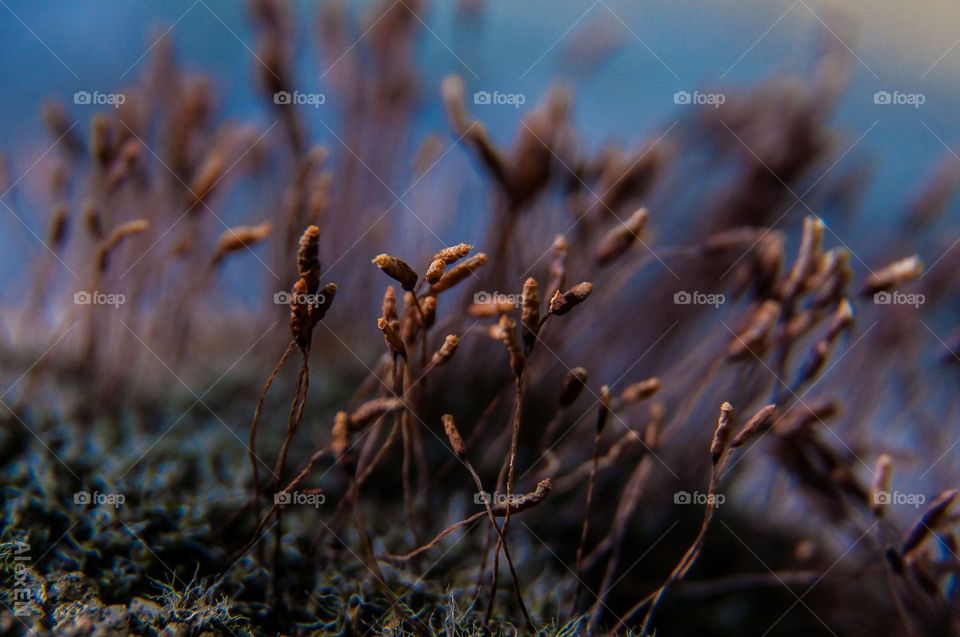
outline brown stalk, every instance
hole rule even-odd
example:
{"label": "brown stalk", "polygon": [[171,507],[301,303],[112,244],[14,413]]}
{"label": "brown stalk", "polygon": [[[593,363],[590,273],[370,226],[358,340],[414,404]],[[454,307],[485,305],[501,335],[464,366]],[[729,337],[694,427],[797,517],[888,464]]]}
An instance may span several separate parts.
{"label": "brown stalk", "polygon": [[[534,491],[510,500],[505,504],[496,504],[491,507],[494,517],[504,517],[520,513],[538,505],[548,496],[552,488],[551,479],[545,478],[538,483]],[[400,555],[389,554],[382,557],[386,560],[399,563],[406,562],[437,546],[442,540],[461,528],[469,525],[487,515],[486,509],[461,520],[449,526],[429,541],[410,552]]]}
{"label": "brown stalk", "polygon": [[[502,543],[505,558],[511,573],[518,604],[531,631],[536,632],[536,627],[532,621],[523,598],[518,576],[507,544],[503,539],[502,530],[497,524],[489,499],[482,498],[486,513],[493,528],[496,532]],[[461,461],[467,469],[473,480],[478,494],[484,493],[482,483],[472,464],[467,457],[467,449],[457,428],[452,415],[447,414],[443,416],[444,429],[454,453]],[[495,595],[495,590],[490,593]]]}
{"label": "brown stalk", "polygon": [[598,469],[600,454],[600,445],[601,437],[610,413],[611,403],[609,388],[605,384],[600,391],[597,419],[593,443],[593,453],[590,474],[587,486],[586,505],[576,555],[574,575],[577,582],[571,602],[570,616],[574,613],[582,589],[583,565],[584,552],[588,534],[590,517],[593,505],[593,495]]}
{"label": "brown stalk", "polygon": [[[726,429],[729,433],[729,422],[733,407],[725,402],[721,407],[721,413],[711,446],[711,456],[715,459],[712,461],[705,514],[698,534],[678,563],[661,586],[649,596],[639,602],[619,619],[615,630],[619,629],[635,613],[649,601],[649,606],[640,628],[640,634],[644,635],[649,634],[649,627],[653,619],[654,614],[663,598],[672,585],[684,577],[696,561],[702,549],[710,523],[716,510],[716,495],[723,469],[729,456],[725,439],[729,434],[722,433],[720,429]],[[718,440],[724,441],[720,444],[722,458],[715,458],[714,453]]]}

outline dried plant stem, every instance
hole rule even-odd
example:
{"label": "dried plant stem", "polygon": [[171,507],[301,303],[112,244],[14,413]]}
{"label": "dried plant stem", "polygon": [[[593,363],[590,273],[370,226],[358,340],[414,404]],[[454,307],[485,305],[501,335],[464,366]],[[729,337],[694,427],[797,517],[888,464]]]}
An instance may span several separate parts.
{"label": "dried plant stem", "polygon": [[351,482],[349,489],[339,501],[333,515],[334,520],[329,526],[322,529],[314,541],[314,546],[318,546],[323,540],[328,531],[335,529],[341,524],[344,512],[353,504],[360,490],[379,465],[385,459],[400,435],[400,424],[395,423],[381,447],[370,461],[362,470],[358,467],[356,476]]}
{"label": "dried plant stem", "polygon": [[[638,603],[619,618],[614,630],[618,630],[637,612],[649,602],[649,606],[639,630],[640,635],[646,635],[655,612],[663,598],[672,585],[683,578],[697,560],[702,549],[710,523],[716,510],[716,496],[719,479],[725,460],[712,467],[708,490],[707,503],[703,520],[697,535],[678,563],[661,586],[652,593]],[[725,459],[730,455],[724,455]]]}
{"label": "dried plant stem", "polygon": [[[261,413],[265,398],[270,388],[295,347],[295,341],[291,339],[283,354],[276,364],[260,392],[255,409],[248,440],[248,454],[252,472],[253,494],[253,502],[255,519],[260,519],[260,488],[258,466],[258,460],[256,452],[256,436]],[[258,549],[261,560],[263,556],[262,547]]]}
{"label": "dried plant stem", "polygon": [[[489,501],[484,499],[485,510],[489,520],[498,537],[503,543],[504,555],[511,573],[518,604],[531,631],[536,633],[536,627],[532,621],[524,602],[518,576],[507,544],[504,540],[501,528],[497,523]],[[474,481],[478,493],[484,492],[479,476],[470,462],[465,458],[464,463]]]}
{"label": "dried plant stem", "polygon": [[298,379],[297,391],[291,405],[287,429],[278,457],[274,471],[275,475],[275,486],[279,486],[285,466],[289,447],[299,425],[304,409],[309,382],[309,355],[310,349],[308,346],[302,353],[302,361]]}
{"label": "dried plant stem", "polygon": [[[302,352],[302,362],[298,380],[297,391],[291,405],[286,434],[282,444],[274,471],[275,477],[274,487],[275,491],[279,490],[280,482],[283,475],[289,446],[295,434],[302,416],[309,384],[309,359],[310,347],[308,342]],[[282,605],[279,583],[282,575],[281,560],[282,555],[283,519],[283,510],[279,508],[276,511],[275,538],[271,586],[272,592],[271,596],[278,607]]]}
{"label": "dried plant stem", "polygon": [[[519,435],[522,407],[522,399],[524,383],[524,375],[522,372],[516,376],[516,399],[510,449],[507,461],[506,499],[509,504],[512,500],[514,484],[515,464]],[[485,616],[485,623],[489,623],[495,604],[499,566],[499,555],[501,548],[505,546],[510,517],[510,509],[508,505],[502,526],[499,532],[493,558],[493,566],[491,592]]]}
{"label": "dried plant stem", "polygon": [[[591,616],[589,633],[593,634],[599,622],[602,608],[610,591],[613,578],[616,572],[626,534],[627,526],[635,511],[653,466],[650,453],[641,458],[625,486],[610,530],[607,536],[595,550],[593,555],[599,558],[606,545],[610,547],[611,555],[606,567],[600,588],[600,593],[591,611]],[[593,560],[587,559],[588,564]]]}
{"label": "dried plant stem", "polygon": [[[502,389],[498,389],[497,394],[490,401],[478,420],[476,425],[467,438],[466,442],[467,448],[472,448],[492,420],[493,415],[500,406],[505,395],[506,395]],[[448,462],[437,471],[434,477],[434,481],[442,482],[457,465],[456,458],[451,458]]]}
{"label": "dried plant stem", "polygon": [[[537,486],[536,490],[506,505],[498,505],[491,507],[494,517],[505,517],[508,513],[514,515],[539,505],[547,496],[552,489],[552,485],[549,479],[543,479]],[[438,545],[442,540],[460,528],[472,524],[486,515],[486,510],[471,515],[449,526],[429,541],[414,550],[402,555],[390,554],[381,557],[386,561],[400,563],[408,561]]]}
{"label": "dried plant stem", "polygon": [[584,517],[576,553],[574,576],[577,581],[571,601],[571,617],[576,609],[578,599],[582,590],[583,560],[585,547],[589,530],[589,524],[593,501],[593,496],[598,470],[600,455],[600,445],[601,431],[598,427],[594,437],[592,462],[590,474],[588,481]]}
{"label": "dried plant stem", "polygon": [[[419,535],[416,522],[417,520],[414,509],[411,481],[411,461],[413,457],[412,441],[413,442],[410,419],[410,404],[405,404],[404,409],[399,412],[396,417],[400,430],[402,442],[402,482],[404,517],[416,544],[420,543]],[[401,390],[406,403],[406,390],[410,388],[410,378],[409,365],[405,361],[401,363],[398,358],[395,358],[395,379],[396,389]]]}
{"label": "dried plant stem", "polygon": [[396,608],[405,619],[411,623],[416,633],[421,637],[430,637],[431,631],[416,617],[408,613],[401,604],[401,600],[386,583],[378,562],[375,555],[361,506],[359,501],[354,508],[357,529],[361,540],[361,560],[372,575],[378,587],[390,601],[392,609]]}
{"label": "dried plant stem", "polygon": [[[281,491],[288,493],[296,489],[299,485],[310,473],[318,461],[330,450],[326,447],[324,447],[312,454],[305,466]],[[263,530],[270,519],[280,508],[280,504],[275,502],[259,520],[254,532],[253,538],[236,554],[241,556],[251,547],[253,543],[258,541]]]}

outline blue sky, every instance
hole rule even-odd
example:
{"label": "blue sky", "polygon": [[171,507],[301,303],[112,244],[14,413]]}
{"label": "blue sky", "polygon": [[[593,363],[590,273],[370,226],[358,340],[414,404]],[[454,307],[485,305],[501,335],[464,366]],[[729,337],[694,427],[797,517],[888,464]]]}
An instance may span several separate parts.
{"label": "blue sky", "polygon": [[[960,108],[957,71],[960,60],[960,10],[946,2],[905,3],[857,0],[844,4],[846,20],[835,22],[833,5],[815,2],[631,2],[626,0],[526,1],[490,0],[481,23],[468,26],[456,19],[453,2],[429,2],[419,46],[426,102],[421,117],[422,130],[443,130],[435,88],[446,73],[461,73],[470,93],[480,90],[525,94],[526,104],[519,108],[489,109],[479,114],[497,139],[509,138],[525,108],[535,103],[551,82],[564,81],[576,89],[575,118],[581,134],[596,145],[613,138],[626,145],[677,119],[683,110],[673,103],[673,93],[752,83],[781,70],[806,73],[824,27],[857,55],[850,86],[834,122],[848,136],[849,160],[869,156],[877,175],[866,201],[870,214],[885,216],[898,207],[930,165],[949,153],[960,153],[960,127],[953,116]],[[245,1],[233,0],[115,0],[65,1],[3,0],[0,6],[0,149],[11,156],[13,178],[18,178],[49,145],[37,115],[44,100],[55,97],[71,105],[74,91],[119,91],[143,70],[151,44],[164,32],[176,42],[179,59],[187,68],[212,74],[224,115],[265,122],[268,116],[252,88],[253,42]],[[309,83],[318,66],[313,37],[315,2],[295,2],[300,17],[298,39],[302,82]],[[585,73],[575,44],[589,33],[615,45],[615,51],[597,67]],[[875,91],[924,94],[923,107],[874,105]],[[351,3],[351,9],[360,14],[365,3]],[[4,230],[17,227],[6,219]]]}

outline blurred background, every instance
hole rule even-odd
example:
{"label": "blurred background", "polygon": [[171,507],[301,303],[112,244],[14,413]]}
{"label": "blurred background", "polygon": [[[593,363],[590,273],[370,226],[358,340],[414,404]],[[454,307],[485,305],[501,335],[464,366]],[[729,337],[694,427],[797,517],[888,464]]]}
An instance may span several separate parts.
{"label": "blurred background", "polygon": [[[418,116],[421,132],[443,130],[438,84],[448,72],[463,75],[469,95],[479,90],[521,93],[527,98],[520,106],[479,111],[495,139],[508,139],[523,114],[534,107],[551,83],[564,82],[576,92],[573,120],[583,138],[596,145],[613,138],[628,145],[690,113],[672,100],[676,91],[707,91],[747,84],[783,71],[807,73],[824,28],[856,55],[850,84],[835,113],[835,124],[849,135],[850,150],[832,170],[838,173],[865,157],[875,178],[864,197],[863,214],[873,220],[888,219],[933,162],[957,149],[960,67],[960,10],[953,1],[904,3],[893,0],[833,2],[805,1],[637,3],[623,0],[553,2],[549,1],[466,0],[430,4],[424,13],[425,33],[417,39],[416,59],[423,72]],[[4,0],[0,13],[0,119],[0,146],[9,154],[13,178],[22,174],[50,147],[38,115],[41,104],[54,97],[68,102],[71,116],[88,116],[90,108],[71,104],[74,91],[116,92],[141,74],[151,49],[162,35],[172,38],[185,68],[210,72],[223,115],[268,124],[272,121],[251,80],[255,72],[254,36],[245,3],[228,0],[172,0],[162,3],[121,0],[97,0],[92,2]],[[304,91],[330,92],[329,83],[318,72],[314,26],[319,2],[297,1],[297,64]],[[28,230],[9,214],[3,214],[4,266],[13,269],[38,247]],[[321,120],[336,128],[336,114],[331,107],[303,110],[314,141],[332,141]],[[925,95],[920,107],[874,104],[876,91]],[[24,203],[38,205],[43,173],[28,173]],[[27,206],[22,217],[35,233],[40,231],[40,220]],[[350,11],[359,14],[366,3],[349,2]],[[7,294],[15,283],[9,278],[2,284]]]}

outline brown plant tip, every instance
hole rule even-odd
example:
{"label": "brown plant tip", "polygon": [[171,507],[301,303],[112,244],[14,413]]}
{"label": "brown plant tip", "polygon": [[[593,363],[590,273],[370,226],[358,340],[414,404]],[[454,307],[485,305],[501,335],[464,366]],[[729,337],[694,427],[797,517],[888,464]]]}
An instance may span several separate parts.
{"label": "brown plant tip", "polygon": [[474,246],[465,243],[461,243],[454,246],[442,249],[434,255],[433,260],[437,260],[441,261],[446,265],[451,265],[457,261],[467,256]]}
{"label": "brown plant tip", "polygon": [[422,320],[424,328],[428,329],[434,325],[436,318],[437,304],[437,300],[435,296],[430,295],[425,297],[420,301],[423,314]]}
{"label": "brown plant tip", "polygon": [[621,393],[620,398],[625,405],[635,404],[652,396],[660,389],[661,385],[659,378],[653,377],[628,385]]}
{"label": "brown plant tip", "polygon": [[434,353],[431,359],[431,365],[436,366],[446,364],[452,358],[455,353],[459,343],[459,338],[455,335],[447,335],[443,343],[437,352]]}
{"label": "brown plant tip", "polygon": [[776,404],[768,404],[756,412],[737,432],[733,437],[730,444],[730,448],[738,448],[744,444],[757,433],[769,430],[773,423],[776,410]]}
{"label": "brown plant tip", "polygon": [[129,139],[122,146],[114,162],[107,180],[107,186],[109,190],[113,190],[120,186],[131,173],[140,157],[143,155],[143,147],[139,141],[135,139]]}
{"label": "brown plant tip", "polygon": [[805,383],[818,374],[825,364],[830,352],[830,342],[826,340],[820,340],[814,344],[806,360],[801,368],[797,382],[798,385]]}
{"label": "brown plant tip", "polygon": [[498,326],[499,329],[498,334],[499,339],[504,345],[507,350],[511,369],[518,379],[522,374],[524,366],[524,358],[517,332],[515,321],[506,315],[501,315]]}
{"label": "brown plant tip", "polygon": [[386,274],[398,282],[403,290],[408,291],[413,291],[420,276],[407,264],[399,258],[386,254],[380,254],[371,261]]}
{"label": "brown plant tip", "polygon": [[546,296],[551,297],[565,285],[566,263],[569,246],[568,242],[565,236],[560,233],[554,240],[551,250],[551,258],[549,268],[549,275],[546,288]]}
{"label": "brown plant tip", "polygon": [[316,292],[319,287],[320,268],[319,257],[319,240],[320,230],[316,225],[311,225],[304,231],[299,241],[297,256],[298,275],[307,283],[309,295]]}
{"label": "brown plant tip", "polygon": [[396,356],[406,358],[406,348],[402,340],[394,327],[387,321],[382,318],[378,319],[378,328],[383,332],[385,342],[392,353]]}
{"label": "brown plant tip", "polygon": [[245,225],[226,230],[222,233],[217,242],[212,262],[217,265],[229,254],[248,247],[264,240],[271,232],[272,226],[268,221],[255,226]]}
{"label": "brown plant tip", "polygon": [[395,292],[393,286],[388,286],[385,291],[382,302],[381,311],[382,318],[391,324],[396,329],[399,325],[399,317]]}
{"label": "brown plant tip", "polygon": [[310,308],[307,300],[310,294],[307,282],[302,276],[295,283],[292,289],[290,307],[290,328],[293,337],[301,351],[306,351],[311,339],[311,327]]}
{"label": "brown plant tip", "polygon": [[447,264],[441,259],[434,259],[427,268],[424,277],[428,284],[432,285],[438,282],[443,275]]}
{"label": "brown plant tip", "polygon": [[412,343],[422,326],[422,321],[420,315],[420,311],[417,310],[417,302],[416,295],[412,292],[404,292],[404,311],[402,320],[394,324],[395,329],[399,330],[402,340],[406,343]]}
{"label": "brown plant tip", "polygon": [[605,426],[611,412],[611,400],[609,388],[607,385],[603,385],[600,390],[600,395],[598,407],[598,415],[596,425],[596,433],[599,437]]}
{"label": "brown plant tip", "polygon": [[595,257],[599,266],[607,265],[626,253],[635,242],[639,240],[649,216],[647,208],[641,208],[636,211],[625,221],[621,222],[606,235],[600,243],[596,251]]}
{"label": "brown plant tip", "polygon": [[349,415],[344,411],[339,411],[335,417],[332,432],[331,450],[338,461],[342,459],[349,449],[350,443]]}
{"label": "brown plant tip", "polygon": [[861,291],[862,296],[869,296],[882,291],[888,291],[903,284],[918,278],[924,272],[924,264],[917,255],[896,261],[873,273],[866,280]]}
{"label": "brown plant tip", "polygon": [[834,248],[821,256],[816,273],[810,276],[804,287],[812,291],[814,305],[823,306],[836,301],[844,294],[853,275],[853,272],[849,264],[850,252],[844,248]]}
{"label": "brown plant tip", "polygon": [[102,273],[106,271],[108,264],[109,255],[124,239],[144,232],[148,229],[149,223],[143,219],[139,219],[122,224],[114,229],[108,237],[103,241],[98,249],[96,260],[96,267],[98,272]]}
{"label": "brown plant tip", "polygon": [[730,343],[727,350],[727,356],[731,359],[740,359],[752,355],[761,357],[766,350],[768,337],[781,313],[781,305],[777,301],[769,300],[763,303],[755,312],[747,328],[740,334],[735,336]]}
{"label": "brown plant tip", "polygon": [[440,280],[435,284],[431,285],[431,292],[438,293],[451,288],[465,279],[487,263],[487,255],[484,253],[479,253],[447,270]]}
{"label": "brown plant tip", "polygon": [[558,289],[550,301],[548,313],[559,316],[566,314],[585,300],[592,293],[593,285],[588,282],[582,282],[572,287],[568,290],[561,293]]}
{"label": "brown plant tip", "polygon": [[810,380],[819,373],[828,358],[832,344],[841,333],[852,325],[853,317],[852,307],[847,299],[842,299],[835,311],[825,336],[814,344],[808,357],[800,371],[797,383],[802,384]]}
{"label": "brown plant tip", "polygon": [[562,381],[560,394],[559,403],[562,408],[568,407],[574,403],[586,386],[588,379],[588,374],[585,368],[581,367],[576,367],[568,372]]}
{"label": "brown plant tip", "polygon": [[732,431],[732,426],[733,406],[728,402],[724,402],[720,408],[720,413],[717,424],[710,447],[710,453],[712,462],[715,466],[719,461],[727,447],[728,440]]}
{"label": "brown plant tip", "polygon": [[86,200],[82,207],[82,212],[83,222],[88,232],[94,239],[99,240],[103,239],[104,235],[103,224],[100,213],[95,204],[91,200]]}
{"label": "brown plant tip", "polygon": [[91,122],[90,151],[92,156],[96,162],[105,167],[109,164],[113,154],[112,135],[110,120],[106,114],[102,113],[97,113],[92,117]]}
{"label": "brown plant tip", "polygon": [[947,516],[947,511],[957,495],[957,490],[948,490],[938,496],[921,516],[907,535],[901,550],[901,555],[906,555],[919,546]]}
{"label": "brown plant tip", "polygon": [[874,469],[874,479],[872,483],[871,494],[871,498],[869,505],[872,511],[876,517],[881,517],[888,501],[888,496],[891,490],[891,482],[893,466],[891,457],[887,454],[881,454],[877,460]]}
{"label": "brown plant tip", "polygon": [[350,431],[355,432],[361,431],[371,424],[379,418],[398,412],[403,408],[404,404],[401,399],[393,397],[385,397],[371,400],[364,403],[358,407],[349,415],[348,422]]}
{"label": "brown plant tip", "polygon": [[453,416],[449,414],[445,414],[442,418],[444,429],[453,451],[456,456],[462,460],[466,458],[466,447],[462,438],[456,426],[455,421]]}
{"label": "brown plant tip", "polygon": [[838,304],[833,316],[827,332],[826,339],[832,341],[836,339],[841,333],[852,325],[854,317],[853,307],[847,298],[842,298]]}
{"label": "brown plant tip", "polygon": [[316,303],[310,309],[311,325],[311,329],[316,326],[319,321],[323,320],[332,305],[334,299],[338,288],[336,284],[331,282],[326,284],[320,293]]}
{"label": "brown plant tip", "polygon": [[441,85],[441,95],[451,127],[455,133],[461,136],[465,134],[470,125],[469,117],[464,103],[464,85],[462,79],[455,75],[449,75],[443,78]]}
{"label": "brown plant tip", "polygon": [[61,249],[66,242],[67,237],[70,225],[69,220],[69,212],[66,204],[62,203],[57,205],[53,212],[53,217],[48,236],[48,245],[55,251]]}
{"label": "brown plant tip", "polygon": [[822,220],[817,217],[809,216],[804,219],[802,236],[798,256],[789,274],[780,289],[780,298],[786,303],[792,301],[798,293],[802,291],[803,286],[816,267],[819,260],[825,226]]}
{"label": "brown plant tip", "polygon": [[208,197],[225,173],[227,166],[226,160],[222,152],[215,150],[206,158],[197,170],[196,174],[189,184],[188,202],[193,206],[203,201]]}
{"label": "brown plant tip", "polygon": [[541,303],[539,286],[534,278],[530,277],[524,283],[522,294],[521,321],[523,342],[528,353],[535,344],[541,323]]}
{"label": "brown plant tip", "polygon": [[521,512],[539,504],[548,496],[552,489],[552,482],[550,478],[545,478],[539,481],[534,491],[514,497],[512,502],[506,503],[498,503],[492,507],[493,512],[496,517],[502,517],[506,515],[508,504],[511,515]]}
{"label": "brown plant tip", "polygon": [[651,419],[646,427],[643,434],[643,443],[647,449],[651,450],[655,449],[659,446],[661,429],[666,410],[665,406],[660,402],[654,402],[650,408]]}

